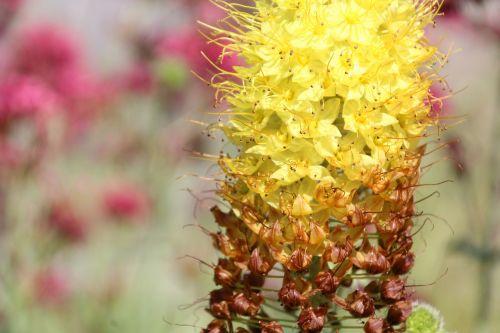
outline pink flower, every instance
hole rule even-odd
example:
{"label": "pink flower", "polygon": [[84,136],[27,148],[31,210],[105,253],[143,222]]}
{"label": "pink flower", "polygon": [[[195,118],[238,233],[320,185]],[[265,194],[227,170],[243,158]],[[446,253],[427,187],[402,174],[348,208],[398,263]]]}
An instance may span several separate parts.
{"label": "pink flower", "polygon": [[103,198],[103,205],[106,212],[111,217],[123,219],[139,219],[146,216],[150,207],[150,201],[148,195],[141,189],[130,184],[120,184],[105,191]]}
{"label": "pink flower", "polygon": [[49,227],[66,240],[75,242],[86,239],[88,232],[88,226],[85,220],[76,214],[73,208],[67,202],[57,202],[50,209],[47,223]]}
{"label": "pink flower", "polygon": [[77,42],[72,36],[61,28],[51,25],[37,25],[24,30],[17,38],[16,42],[13,48],[14,52],[12,58],[12,69],[18,72],[38,76],[53,84],[57,82],[61,74],[69,69],[73,70],[81,66],[80,50]]}
{"label": "pink flower", "polygon": [[2,82],[0,82],[0,124],[4,124],[9,121],[23,117],[39,117],[51,110],[58,104],[58,97],[53,93],[51,89],[42,82],[34,77],[10,75]]}
{"label": "pink flower", "polygon": [[202,71],[206,65],[206,60],[202,57],[200,53],[203,49],[205,43],[197,31],[190,28],[182,28],[175,32],[165,34],[164,36],[160,37],[156,44],[156,54],[161,57],[177,57],[185,60],[188,65],[196,71]]}
{"label": "pink flower", "polygon": [[41,271],[35,276],[34,287],[35,298],[39,303],[47,305],[60,305],[64,303],[69,297],[69,288],[66,277],[62,273],[50,268]]}
{"label": "pink flower", "polygon": [[[204,77],[210,77],[212,72],[216,71],[211,63],[216,65],[227,71],[233,71],[233,67],[241,64],[240,60],[235,54],[230,54],[228,49],[223,55],[224,46],[213,43],[208,43],[203,36],[200,35],[199,32],[190,28],[185,28],[173,33],[169,33],[160,38],[156,45],[156,53],[161,57],[176,57],[184,60],[188,65],[192,69],[200,75]],[[228,42],[220,41],[221,44],[225,44]],[[206,54],[206,59],[202,54]]]}
{"label": "pink flower", "polygon": [[37,25],[22,31],[14,43],[10,60],[7,64],[7,72],[32,77],[43,83],[57,95],[62,110],[64,110],[68,126],[68,132],[72,137],[76,137],[87,129],[89,125],[103,105],[112,97],[113,92],[110,85],[98,79],[84,64],[79,43],[74,37],[62,28],[51,25]]}

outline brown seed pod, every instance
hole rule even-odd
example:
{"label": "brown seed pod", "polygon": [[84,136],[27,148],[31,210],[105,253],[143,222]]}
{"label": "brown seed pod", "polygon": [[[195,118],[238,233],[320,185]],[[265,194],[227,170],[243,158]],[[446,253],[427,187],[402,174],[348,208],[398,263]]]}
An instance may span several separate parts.
{"label": "brown seed pod", "polygon": [[241,269],[235,265],[233,261],[228,259],[219,259],[218,263],[214,270],[214,280],[217,285],[231,286],[238,282],[240,278],[241,273]]}
{"label": "brown seed pod", "polygon": [[361,208],[352,204],[351,203],[348,207],[349,209],[347,215],[342,220],[343,223],[350,227],[353,227],[365,225],[371,223],[373,217],[372,214],[364,212]]}
{"label": "brown seed pod", "polygon": [[341,280],[342,279],[336,276],[335,276],[334,272],[330,271],[323,271],[318,273],[315,278],[315,283],[317,288],[325,295],[329,295],[335,293],[335,292],[340,284]]}
{"label": "brown seed pod", "polygon": [[326,251],[325,249],[324,256],[325,260],[335,263],[340,263],[344,261],[348,257],[352,254],[353,244],[348,236],[345,242],[337,242],[333,244],[327,246]]}
{"label": "brown seed pod", "polygon": [[219,301],[221,302],[214,303],[210,305],[209,310],[212,315],[216,318],[229,320],[231,317],[231,312],[229,307],[229,303],[226,301]]}
{"label": "brown seed pod", "polygon": [[390,214],[390,219],[386,221],[384,222],[386,223],[377,223],[376,226],[379,233],[383,233],[396,234],[400,232],[402,230],[406,223],[408,219],[407,217],[403,217],[399,214]]}
{"label": "brown seed pod", "polygon": [[405,297],[406,295],[405,281],[397,278],[390,278],[383,281],[380,287],[380,291],[382,299],[387,302],[393,302],[398,301]]}
{"label": "brown seed pod", "polygon": [[260,251],[257,247],[252,251],[248,264],[248,268],[253,274],[258,275],[262,275],[266,274],[272,269],[273,265],[272,261],[268,258],[261,256]]}
{"label": "brown seed pod", "polygon": [[264,298],[258,293],[252,292],[247,293],[239,293],[235,295],[230,305],[231,306],[231,310],[240,315],[253,317],[256,316],[260,309],[260,307],[264,301]]}
{"label": "brown seed pod", "polygon": [[226,236],[225,236],[220,232],[216,232],[218,233],[211,233],[210,235],[212,239],[213,243],[213,246],[222,253],[227,256],[231,256],[232,252],[231,251],[231,246],[229,241]]}
{"label": "brown seed pod", "polygon": [[355,256],[351,258],[352,263],[357,267],[364,270],[370,274],[378,274],[386,272],[390,269],[390,263],[382,253],[379,253],[382,251],[376,249],[370,245],[367,240],[363,246],[362,251],[357,252]]}
{"label": "brown seed pod", "polygon": [[390,325],[385,319],[372,317],[374,318],[372,318],[368,319],[364,326],[364,332],[367,333],[393,333],[394,331],[392,327]]}
{"label": "brown seed pod", "polygon": [[391,270],[394,274],[401,275],[408,273],[410,271],[414,264],[415,259],[415,255],[411,252],[408,253],[398,254],[393,257]]}
{"label": "brown seed pod", "polygon": [[210,292],[210,296],[209,303],[211,304],[216,303],[222,301],[230,301],[233,295],[233,290],[227,287],[222,287],[224,288],[216,289]]}
{"label": "brown seed pod", "polygon": [[388,322],[392,324],[393,325],[397,325],[402,323],[407,320],[407,319],[410,315],[412,311],[412,302],[409,300],[403,300],[397,302],[390,306],[388,311],[387,318]]}
{"label": "brown seed pod", "polygon": [[221,319],[231,319],[231,313],[229,305],[233,295],[233,291],[228,288],[222,288],[214,290],[210,293],[209,306],[209,310],[212,315],[216,318]]}
{"label": "brown seed pod", "polygon": [[253,273],[249,272],[250,273],[246,273],[243,277],[243,280],[244,284],[250,288],[255,287],[262,287],[265,281],[265,279],[264,275],[254,275]]}
{"label": "brown seed pod", "polygon": [[307,270],[306,269],[308,268],[312,261],[312,255],[308,253],[305,249],[301,248],[300,248],[293,251],[289,259],[286,264],[286,267],[291,271],[297,271],[295,272]]}
{"label": "brown seed pod", "polygon": [[347,311],[349,311],[354,317],[359,318],[367,317],[373,315],[375,311],[374,300],[365,292],[360,290],[356,290],[347,296],[346,300],[347,306]]}
{"label": "brown seed pod", "polygon": [[310,307],[302,310],[299,316],[298,323],[299,327],[301,328],[301,332],[308,333],[314,333],[321,332],[325,324],[326,318],[327,308],[314,308]]}
{"label": "brown seed pod", "polygon": [[211,321],[207,327],[207,328],[201,330],[201,333],[226,333],[228,332],[225,321],[217,320],[213,320],[212,323]]}
{"label": "brown seed pod", "polygon": [[275,321],[269,322],[265,322],[261,321],[260,323],[261,333],[284,333],[284,331],[282,327],[279,323]]}
{"label": "brown seed pod", "polygon": [[288,282],[281,288],[278,294],[278,298],[283,305],[288,308],[294,308],[303,305],[306,299],[302,294],[296,287],[295,282]]}

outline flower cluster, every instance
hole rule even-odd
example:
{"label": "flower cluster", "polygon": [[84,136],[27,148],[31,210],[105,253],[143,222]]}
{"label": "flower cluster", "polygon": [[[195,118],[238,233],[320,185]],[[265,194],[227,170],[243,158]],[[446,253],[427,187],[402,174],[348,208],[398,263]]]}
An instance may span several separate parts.
{"label": "flower cluster", "polygon": [[[414,192],[420,180],[420,163],[426,147],[419,142],[438,126],[438,119],[431,114],[431,106],[439,101],[429,90],[434,81],[441,81],[436,70],[448,59],[425,41],[424,30],[433,20],[439,9],[439,1],[389,0],[283,0],[263,1],[257,0],[254,7],[213,1],[229,13],[219,26],[209,26],[214,32],[210,43],[224,46],[224,54],[238,54],[246,64],[231,72],[214,63],[221,70],[208,82],[216,91],[216,101],[228,105],[220,117],[229,119],[208,126],[210,137],[220,130],[237,149],[237,155],[221,152],[217,160],[227,178],[218,183],[218,195],[232,206],[227,213],[214,206],[212,211],[222,232],[212,234],[215,246],[225,257],[214,267],[215,281],[221,288],[210,293],[209,312],[217,318],[204,332],[235,331],[234,322],[264,332],[282,332],[285,327],[298,328],[303,332],[319,332],[323,329],[363,328],[366,333],[403,331],[405,322],[412,310],[412,291],[404,278],[413,265],[412,232],[415,217]],[[288,319],[276,320],[281,311]]]}
{"label": "flower cluster", "polygon": [[[8,51],[4,56],[5,60],[0,71],[2,78],[0,82],[0,144],[3,150],[0,159],[11,164],[32,163],[39,159],[45,145],[49,117],[56,114],[65,120],[68,136],[74,137],[87,127],[95,112],[96,107],[102,105],[108,93],[101,82],[91,72],[82,60],[78,43],[70,34],[53,25],[35,25],[19,32],[13,41],[0,40],[7,43]],[[31,126],[34,139],[25,147],[16,142],[15,133],[19,126],[27,125]]]}

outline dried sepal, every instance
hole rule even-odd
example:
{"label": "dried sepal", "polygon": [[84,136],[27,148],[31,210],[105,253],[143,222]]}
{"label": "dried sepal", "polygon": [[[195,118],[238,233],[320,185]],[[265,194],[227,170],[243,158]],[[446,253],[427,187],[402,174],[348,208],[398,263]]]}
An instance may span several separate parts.
{"label": "dried sepal", "polygon": [[325,326],[327,309],[322,307],[317,308],[309,307],[302,310],[299,316],[298,321],[298,325],[302,331],[302,332],[307,333],[314,333],[321,332],[324,326]]}
{"label": "dried sepal", "polygon": [[261,321],[260,324],[261,333],[284,333],[283,327],[277,322],[275,321],[267,322]]}
{"label": "dried sepal", "polygon": [[370,316],[374,314],[375,310],[374,300],[365,292],[360,290],[356,290],[347,296],[346,300],[347,306],[347,311],[352,315],[357,318],[362,318]]}

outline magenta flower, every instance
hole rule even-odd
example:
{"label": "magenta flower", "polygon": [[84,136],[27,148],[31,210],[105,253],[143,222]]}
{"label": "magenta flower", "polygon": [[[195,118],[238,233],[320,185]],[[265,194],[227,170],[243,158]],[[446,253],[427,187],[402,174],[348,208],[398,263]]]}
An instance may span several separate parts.
{"label": "magenta flower", "polygon": [[48,86],[35,77],[18,75],[10,75],[4,81],[0,82],[0,126],[6,126],[8,122],[21,118],[31,117],[39,119],[53,109],[58,105],[58,98]]}
{"label": "magenta flower", "polygon": [[183,59],[189,66],[197,71],[202,71],[206,65],[206,61],[201,57],[200,52],[203,50],[205,42],[196,31],[189,27],[190,28],[181,28],[180,30],[163,35],[158,40],[155,47],[156,53],[159,57],[177,57]]}
{"label": "magenta flower", "polygon": [[36,25],[24,30],[17,38],[13,48],[12,63],[11,70],[22,73],[33,75],[41,78],[53,84],[57,82],[61,74],[68,70],[80,67],[81,63],[80,50],[75,38],[61,28],[51,25]]}
{"label": "magenta flower", "polygon": [[58,97],[61,109],[65,111],[68,125],[68,132],[73,136],[77,136],[83,132],[94,118],[96,114],[109,99],[113,93],[112,87],[96,77],[84,64],[79,43],[74,37],[63,29],[52,25],[36,25],[21,32],[12,46],[12,51],[6,65],[8,73],[33,77],[42,82]]}
{"label": "magenta flower", "polygon": [[50,268],[37,272],[39,273],[35,276],[34,287],[35,298],[39,303],[47,305],[62,305],[69,297],[70,292],[66,276],[60,272]]}
{"label": "magenta flower", "polygon": [[150,207],[150,200],[147,194],[140,188],[130,184],[120,184],[106,190],[103,197],[103,206],[106,213],[113,218],[126,219],[133,219],[137,221],[147,215]]}

